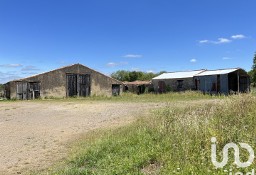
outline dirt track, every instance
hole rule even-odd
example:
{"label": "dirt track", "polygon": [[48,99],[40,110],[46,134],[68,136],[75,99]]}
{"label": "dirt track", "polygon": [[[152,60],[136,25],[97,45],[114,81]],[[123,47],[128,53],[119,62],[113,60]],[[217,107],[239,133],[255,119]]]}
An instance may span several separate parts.
{"label": "dirt track", "polygon": [[55,161],[63,157],[65,154],[66,143],[68,142],[80,134],[98,128],[123,125],[132,121],[140,114],[158,106],[157,104],[143,103],[102,102],[76,101],[60,101],[62,102],[54,101],[30,101],[25,102],[0,102],[0,146],[1,150],[0,155],[0,175],[17,174],[24,174],[28,171],[33,170],[39,170],[49,166]]}

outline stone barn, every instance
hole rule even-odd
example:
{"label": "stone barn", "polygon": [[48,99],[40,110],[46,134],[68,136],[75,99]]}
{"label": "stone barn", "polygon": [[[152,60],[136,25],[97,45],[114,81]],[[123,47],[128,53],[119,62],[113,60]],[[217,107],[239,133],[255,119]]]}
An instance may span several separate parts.
{"label": "stone barn", "polygon": [[195,81],[194,80],[194,76],[206,70],[195,70],[193,71],[186,71],[174,72],[164,73],[152,79],[152,83],[154,87],[155,92],[162,93],[164,93],[170,91],[177,91],[192,90],[196,89]]}
{"label": "stone barn", "polygon": [[123,84],[119,81],[112,78],[92,69],[80,64],[75,64],[61,68],[44,73],[36,75],[26,78],[9,82],[5,84],[5,96],[9,99],[21,99],[25,100],[27,99],[46,98],[55,97],[53,98],[76,97],[87,97],[93,95],[99,96],[101,95],[105,96],[118,95],[122,92],[123,88]]}

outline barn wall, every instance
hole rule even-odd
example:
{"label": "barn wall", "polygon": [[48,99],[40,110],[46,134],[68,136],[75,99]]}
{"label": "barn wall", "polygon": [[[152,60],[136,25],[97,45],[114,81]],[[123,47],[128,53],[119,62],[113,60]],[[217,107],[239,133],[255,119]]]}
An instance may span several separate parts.
{"label": "barn wall", "polygon": [[7,83],[5,87],[6,87],[6,94],[7,96],[6,97],[10,99],[16,98],[16,82],[11,82]]}
{"label": "barn wall", "polygon": [[198,79],[200,83],[199,84],[199,90],[203,91],[204,92],[211,92],[212,90],[212,84],[217,82],[217,76],[215,75],[212,75],[208,76],[200,76],[195,78]]}
{"label": "barn wall", "polygon": [[[44,98],[47,97],[57,97],[61,98],[67,96],[67,80],[66,75],[70,73],[71,74],[90,74],[91,82],[91,95],[100,95],[111,96],[112,94],[112,84],[120,84],[122,83],[118,81],[104,75],[98,72],[79,64],[76,64],[71,66],[51,71],[46,73],[31,77],[23,79],[22,80],[22,81],[33,82],[40,82],[40,96]],[[15,84],[18,82],[10,82],[10,91],[11,93],[10,98],[16,98],[16,89],[17,85]],[[123,88],[121,86],[121,93]]]}
{"label": "barn wall", "polygon": [[228,94],[229,93],[228,82],[228,74],[223,74],[225,75],[220,75],[220,84],[221,82],[220,89],[221,93]]}
{"label": "barn wall", "polygon": [[[211,93],[215,93],[217,92],[212,90],[213,84],[216,84],[217,86],[217,75],[209,75],[207,76],[202,76],[194,77],[200,81],[199,86],[199,90],[203,92]],[[227,94],[228,92],[228,78],[227,74],[223,74],[225,75],[220,75],[220,93],[222,93]]]}
{"label": "barn wall", "polygon": [[[152,82],[155,91],[158,92],[158,82],[160,81],[164,81],[167,87],[168,85],[172,91],[184,90],[188,90],[195,89],[195,87],[194,78],[184,78],[182,79],[168,79],[158,80],[160,79],[154,80],[153,78]],[[182,89],[178,89],[178,80],[183,80],[183,84]]]}

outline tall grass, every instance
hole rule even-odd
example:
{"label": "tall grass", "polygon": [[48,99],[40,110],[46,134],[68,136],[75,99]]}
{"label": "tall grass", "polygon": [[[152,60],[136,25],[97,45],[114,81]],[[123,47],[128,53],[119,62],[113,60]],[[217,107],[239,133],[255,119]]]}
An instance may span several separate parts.
{"label": "tall grass", "polygon": [[[59,168],[49,172],[53,174],[68,175],[99,175],[128,174],[132,175],[153,174],[160,174],[164,175],[173,174],[228,174],[226,171],[232,168],[233,173],[237,171],[246,172],[252,169],[252,166],[245,169],[237,169],[233,162],[234,160],[230,151],[230,159],[227,165],[222,169],[215,169],[211,162],[211,137],[216,137],[218,141],[218,160],[222,160],[221,156],[224,145],[230,142],[242,142],[250,144],[255,149],[256,143],[255,137],[256,129],[256,97],[249,94],[242,95],[233,96],[214,102],[207,102],[195,105],[186,105],[179,107],[167,107],[163,109],[154,111],[152,115],[144,117],[136,122],[126,127],[103,133],[93,134],[88,138],[79,142],[74,146],[69,158],[66,163]],[[247,153],[242,151],[241,160],[246,161]]]}
{"label": "tall grass", "polygon": [[206,95],[200,92],[194,91],[186,91],[184,92],[172,92],[164,94],[159,94],[147,93],[138,95],[136,94],[127,92],[123,93],[119,96],[98,96],[94,95],[87,97],[80,97],[60,98],[55,98],[53,97],[45,99],[36,100],[34,101],[39,101],[64,102],[69,101],[78,102],[76,101],[83,102],[101,101],[108,102],[130,102],[134,103],[139,102],[143,102],[147,103],[148,102],[167,102],[179,100],[186,100],[209,99],[222,98],[225,96],[217,95],[211,95],[213,96],[206,94]]}

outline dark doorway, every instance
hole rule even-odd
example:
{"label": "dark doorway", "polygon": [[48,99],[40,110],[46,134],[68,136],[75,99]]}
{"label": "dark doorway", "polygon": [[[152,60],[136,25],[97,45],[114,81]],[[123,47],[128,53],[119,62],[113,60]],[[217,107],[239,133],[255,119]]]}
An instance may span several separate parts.
{"label": "dark doorway", "polygon": [[86,74],[87,75],[79,75],[79,80],[78,85],[80,85],[79,94],[79,96],[85,97],[90,96],[90,75]]}
{"label": "dark doorway", "polygon": [[75,74],[70,74],[68,75],[67,76],[67,96],[71,97],[76,96],[78,95],[77,90],[77,75]]}
{"label": "dark doorway", "polygon": [[29,91],[28,95],[28,99],[36,99],[40,98],[40,83],[38,82],[29,82],[28,85],[29,90],[28,93]]}
{"label": "dark doorway", "polygon": [[113,96],[117,96],[120,95],[120,85],[118,84],[113,84],[112,87],[112,94]]}
{"label": "dark doorway", "polygon": [[67,96],[69,97],[80,96],[85,97],[90,96],[90,75],[88,74],[80,74],[82,75],[76,74],[67,74]]}
{"label": "dark doorway", "polygon": [[233,72],[229,74],[228,75],[228,82],[229,92],[233,91],[236,92],[238,91],[238,79],[237,72]]}
{"label": "dark doorway", "polygon": [[241,81],[239,81],[240,83],[240,92],[248,92],[249,90],[249,85],[248,87],[249,82],[249,78],[244,76],[241,76],[239,80]]}
{"label": "dark doorway", "polygon": [[247,73],[244,71],[238,71],[230,73],[228,75],[228,82],[229,92],[248,92],[250,89],[249,77]]}
{"label": "dark doorway", "polygon": [[17,82],[17,99],[24,100],[36,99],[40,98],[40,83],[38,82]]}
{"label": "dark doorway", "polygon": [[140,85],[136,88],[138,88],[137,91],[138,96],[140,94],[146,93],[145,92],[146,88],[145,85]]}
{"label": "dark doorway", "polygon": [[183,89],[183,80],[177,80],[177,91],[182,91]]}
{"label": "dark doorway", "polygon": [[193,80],[195,81],[195,90],[198,90],[198,80],[197,79]]}
{"label": "dark doorway", "polygon": [[159,93],[163,93],[166,92],[166,85],[164,81],[159,81],[158,84],[158,91]]}
{"label": "dark doorway", "polygon": [[217,93],[221,92],[220,91],[220,75],[217,75]]}

